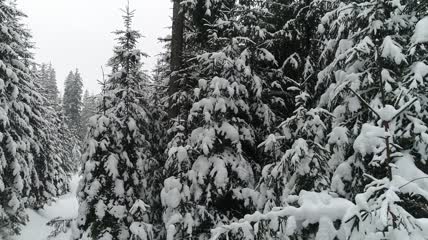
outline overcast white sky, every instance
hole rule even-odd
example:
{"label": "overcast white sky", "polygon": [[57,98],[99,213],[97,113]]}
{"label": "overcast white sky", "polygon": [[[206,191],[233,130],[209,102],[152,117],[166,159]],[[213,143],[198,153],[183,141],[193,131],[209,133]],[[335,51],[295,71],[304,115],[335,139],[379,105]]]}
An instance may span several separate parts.
{"label": "overcast white sky", "polygon": [[[33,39],[36,44],[35,55],[37,62],[51,62],[56,70],[59,89],[62,93],[64,80],[70,70],[78,68],[84,80],[84,87],[91,92],[97,93],[100,89],[96,80],[102,78],[101,65],[105,65],[107,61],[112,55],[112,50],[115,43],[114,36],[111,32],[123,26],[120,8],[124,8],[127,0],[17,0],[19,8],[29,16],[25,21],[28,25],[33,35]],[[155,63],[156,57],[162,50],[162,44],[159,43],[158,38],[170,34],[171,16],[172,12],[172,5],[170,0],[130,0],[130,7],[136,10],[133,27],[142,33],[145,37],[140,40],[140,49],[152,56],[145,60],[145,69],[151,70]]]}

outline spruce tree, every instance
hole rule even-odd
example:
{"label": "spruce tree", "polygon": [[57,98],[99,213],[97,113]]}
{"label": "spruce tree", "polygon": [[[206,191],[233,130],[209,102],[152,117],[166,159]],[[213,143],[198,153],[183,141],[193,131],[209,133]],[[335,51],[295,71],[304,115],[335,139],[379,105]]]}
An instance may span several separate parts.
{"label": "spruce tree", "polygon": [[48,100],[52,102],[57,105],[58,103],[59,92],[58,90],[56,78],[56,72],[51,63],[49,66],[48,71],[49,73],[47,81],[46,88],[48,91]]}
{"label": "spruce tree", "polygon": [[[229,2],[213,1],[213,5],[205,11],[208,15],[206,19],[209,24],[203,26],[206,36],[199,36],[207,40],[202,49],[196,49],[195,57],[188,68],[182,71],[186,83],[179,94],[193,105],[187,110],[188,105],[181,105],[182,113],[176,120],[180,121],[170,131],[178,130],[168,147],[168,159],[166,163],[167,174],[173,175],[166,179],[161,196],[165,211],[165,225],[168,239],[184,239],[191,238],[206,239],[210,238],[209,229],[243,216],[253,208],[252,202],[256,200],[255,195],[257,160],[257,133],[261,135],[274,125],[277,116],[272,110],[270,101],[275,99],[264,97],[269,85],[279,79],[274,71],[276,63],[275,59],[267,48],[270,37],[270,33],[262,21],[257,26],[255,16],[263,18],[264,8],[253,2],[248,2],[241,4]],[[194,86],[191,91],[185,89]]]}
{"label": "spruce tree", "polygon": [[[246,238],[269,239],[275,238],[298,239],[426,239],[427,224],[426,174],[422,171],[426,163],[426,122],[424,101],[426,97],[422,94],[428,74],[425,61],[428,38],[426,34],[427,20],[423,17],[427,10],[425,4],[419,5],[410,2],[372,0],[374,1],[330,1],[328,8],[332,8],[319,21],[318,32],[322,41],[319,65],[314,68],[318,82],[314,87],[298,82],[292,90],[297,90],[301,93],[296,99],[297,114],[282,124],[286,133],[282,136],[272,135],[261,145],[272,154],[282,154],[281,142],[290,140],[295,143],[286,151],[280,162],[268,166],[263,170],[260,194],[262,201],[268,200],[267,211],[247,215],[238,222],[212,230],[213,239],[242,235]],[[312,101],[313,110],[303,111],[302,105],[311,96],[316,97]],[[305,86],[315,92],[310,95],[301,90]],[[311,184],[303,185],[297,180],[307,178]],[[289,176],[299,169],[311,177],[299,174]],[[308,144],[309,140],[313,141],[315,148]],[[324,152],[326,157],[319,157]],[[314,181],[322,184],[313,185]],[[317,185],[322,188],[312,188]]]}
{"label": "spruce tree", "polygon": [[37,176],[37,180],[33,186],[31,197],[29,199],[29,206],[36,209],[42,208],[45,203],[50,202],[53,198],[65,193],[68,191],[68,181],[72,172],[76,170],[76,165],[77,161],[73,158],[72,149],[76,143],[77,139],[71,135],[70,130],[64,124],[62,113],[58,111],[58,96],[56,86],[55,71],[51,65],[41,64],[38,71],[36,67],[32,72],[35,83],[36,90],[42,94],[38,98],[38,103],[33,106],[34,111],[38,111],[40,115],[45,117],[31,120],[35,129],[35,142],[36,146],[34,149],[35,165]]}
{"label": "spruce tree", "polygon": [[65,81],[65,84],[63,100],[63,105],[64,115],[66,119],[67,124],[70,128],[77,136],[81,128],[81,124],[80,117],[82,105],[83,84],[82,79],[77,68],[74,72],[70,71]]}
{"label": "spruce tree", "polygon": [[39,70],[36,64],[34,64],[34,68],[32,71],[34,74],[38,76],[37,81],[38,85],[39,83],[41,93],[45,96],[47,96],[47,84],[49,77],[47,64],[43,63],[39,65]]}
{"label": "spruce tree", "polygon": [[[272,14],[267,21],[276,26],[281,26],[274,34],[273,47],[272,51],[276,58],[283,61],[278,70],[280,75],[284,80],[281,87],[285,96],[285,104],[278,109],[288,109],[289,115],[278,127],[259,147],[269,154],[271,160],[263,167],[261,179],[258,189],[260,191],[259,202],[260,211],[267,212],[276,207],[282,206],[289,196],[298,195],[302,190],[318,192],[329,189],[331,172],[329,167],[330,151],[325,146],[328,141],[329,128],[324,122],[331,118],[330,114],[327,110],[317,107],[317,100],[315,88],[317,77],[319,51],[318,28],[320,17],[328,8],[318,1],[285,1],[281,0],[269,3],[267,7]],[[279,12],[288,12],[284,15]]]}
{"label": "spruce tree", "polygon": [[86,90],[83,96],[82,105],[83,105],[81,113],[81,131],[79,132],[79,136],[83,139],[85,138],[88,128],[89,123],[89,119],[97,113],[98,98],[100,96],[94,95],[90,95],[88,90]]}
{"label": "spruce tree", "polygon": [[146,203],[150,201],[144,197],[152,195],[148,191],[149,174],[152,158],[150,151],[150,144],[147,137],[149,134],[150,114],[147,110],[147,95],[145,88],[148,82],[147,76],[141,69],[142,65],[141,58],[147,56],[135,47],[138,40],[141,36],[139,32],[131,28],[134,12],[127,7],[123,17],[125,26],[124,30],[116,31],[118,45],[114,49],[114,55],[109,61],[112,72],[106,82],[99,114],[91,118],[89,122],[89,131],[82,158],[84,162],[82,171],[83,175],[78,192],[80,204],[77,221],[79,232],[74,238],[79,239],[144,239],[151,238],[152,226],[146,222],[150,220]]}
{"label": "spruce tree", "polygon": [[56,105],[58,104],[59,92],[57,87],[56,74],[55,70],[52,65],[53,64],[47,64],[44,63],[40,64],[40,69],[37,69],[37,66],[34,67],[36,68],[32,71],[38,76],[37,81],[41,88],[40,91],[47,99],[50,105],[51,104]]}
{"label": "spruce tree", "polygon": [[[400,167],[405,162],[415,162],[424,161],[424,155],[417,154],[426,151],[426,120],[421,102],[426,98],[414,91],[417,84],[414,77],[421,80],[427,75],[421,70],[425,64],[413,56],[426,53],[416,41],[412,37],[416,24],[427,10],[413,7],[397,1],[385,1],[371,0],[348,4],[340,3],[338,9],[327,14],[323,21],[326,38],[330,43],[325,51],[327,55],[332,53],[336,56],[319,75],[318,86],[326,91],[321,98],[320,104],[328,108],[335,117],[331,129],[343,128],[342,133],[347,135],[348,141],[331,142],[336,149],[349,149],[342,152],[332,181],[332,190],[346,196],[354,196],[357,208],[348,222],[347,234],[353,239],[381,238],[379,237],[418,239],[424,235],[416,220],[417,212],[426,208],[427,198],[421,197],[418,188],[408,189],[400,187],[408,181],[412,181],[406,173],[408,171],[419,172],[416,166]],[[412,201],[416,205],[412,208],[402,202]]]}
{"label": "spruce tree", "polygon": [[57,195],[54,175],[62,181],[66,181],[66,177],[54,171],[48,172],[56,167],[58,171],[64,170],[57,165],[58,158],[52,159],[50,144],[50,130],[56,129],[44,118],[52,113],[50,109],[45,107],[45,99],[39,92],[37,81],[30,70],[32,63],[30,35],[20,22],[21,18],[25,16],[22,12],[18,11],[14,3],[1,0],[0,5],[0,42],[1,48],[0,63],[0,237],[8,238],[8,236],[19,233],[20,229],[27,221],[27,217],[24,211],[24,207],[39,207]]}
{"label": "spruce tree", "polygon": [[[24,205],[23,196],[27,193],[31,185],[31,173],[34,169],[34,163],[28,149],[22,146],[30,145],[33,130],[30,125],[28,118],[28,114],[33,114],[29,105],[34,100],[31,96],[29,99],[23,99],[21,94],[31,91],[30,87],[31,83],[28,71],[21,59],[28,59],[28,49],[23,43],[23,31],[16,20],[24,15],[5,1],[0,1],[0,25],[3,30],[0,34],[0,44],[2,45],[0,57],[2,64],[0,72],[0,152],[0,207],[0,235],[6,235],[15,234],[19,232],[20,227],[26,222],[26,215],[24,211]],[[16,47],[11,48],[12,44]]]}

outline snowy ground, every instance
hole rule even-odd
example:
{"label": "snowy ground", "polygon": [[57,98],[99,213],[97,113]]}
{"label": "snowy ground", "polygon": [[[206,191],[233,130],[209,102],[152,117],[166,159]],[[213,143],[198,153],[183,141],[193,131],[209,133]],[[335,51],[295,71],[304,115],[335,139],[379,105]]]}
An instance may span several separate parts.
{"label": "snowy ground", "polygon": [[[17,240],[47,240],[47,238],[52,231],[52,227],[46,225],[50,220],[57,217],[68,218],[76,217],[78,209],[78,203],[76,197],[76,191],[79,180],[79,178],[77,175],[72,178],[70,185],[71,187],[71,193],[62,196],[55,202],[50,205],[52,206],[47,206],[42,210],[37,211],[31,210],[27,210],[27,214],[29,215],[29,223],[23,228],[21,236],[18,237]],[[52,240],[69,240],[71,232],[69,232],[59,236]]]}

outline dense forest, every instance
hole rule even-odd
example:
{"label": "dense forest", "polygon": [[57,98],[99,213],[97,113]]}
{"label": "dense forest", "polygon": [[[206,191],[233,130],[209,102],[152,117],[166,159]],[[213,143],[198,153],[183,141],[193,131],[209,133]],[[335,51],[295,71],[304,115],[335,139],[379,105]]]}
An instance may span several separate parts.
{"label": "dense forest", "polygon": [[14,1],[0,0],[0,240],[15,240],[29,223],[28,208],[37,211],[55,202],[70,190],[70,179],[77,174],[81,178],[76,192],[79,206],[76,218],[56,218],[48,223],[53,229],[49,240],[67,232],[72,240],[209,240],[260,240],[264,239],[299,240],[428,240],[428,0],[173,0],[171,34],[160,38],[165,47],[152,74],[142,70],[147,54],[137,47],[144,31],[133,29],[134,10],[126,6],[123,11],[123,28],[114,32],[115,46],[107,63],[108,71],[99,83],[103,89],[99,95],[84,91],[82,76],[77,68],[67,75],[62,97],[58,89],[55,69],[51,64],[35,62],[32,51],[34,46],[30,32],[22,22],[25,17]]}

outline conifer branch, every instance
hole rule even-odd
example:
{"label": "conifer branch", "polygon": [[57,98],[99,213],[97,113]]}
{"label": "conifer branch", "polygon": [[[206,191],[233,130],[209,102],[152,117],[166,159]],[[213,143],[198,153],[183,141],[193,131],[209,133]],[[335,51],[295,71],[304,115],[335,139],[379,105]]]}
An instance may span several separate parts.
{"label": "conifer branch", "polygon": [[414,179],[399,187],[399,189],[400,189],[416,181],[424,179],[428,179],[428,177],[422,177]]}
{"label": "conifer branch", "polygon": [[347,89],[351,91],[365,106],[369,108],[369,110],[373,112],[380,120],[381,118],[381,117],[377,111],[372,108],[369,104],[369,103],[366,102],[365,99],[352,89],[348,86]]}

